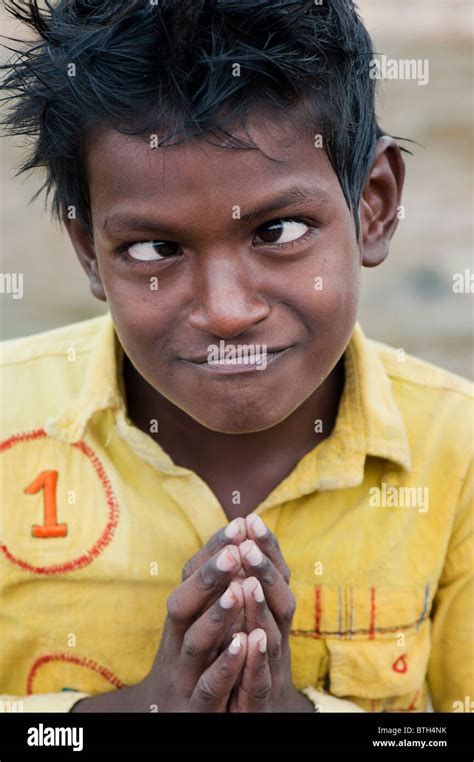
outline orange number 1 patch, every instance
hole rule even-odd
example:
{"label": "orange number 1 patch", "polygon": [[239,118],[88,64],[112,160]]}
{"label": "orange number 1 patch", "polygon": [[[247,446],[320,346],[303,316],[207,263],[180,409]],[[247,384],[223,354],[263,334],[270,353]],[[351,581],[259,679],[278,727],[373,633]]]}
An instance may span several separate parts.
{"label": "orange number 1 patch", "polygon": [[28,494],[36,494],[39,490],[44,489],[43,497],[44,525],[32,525],[32,535],[39,538],[58,537],[63,537],[67,535],[67,524],[58,524],[57,519],[56,496],[56,488],[58,475],[57,471],[50,470],[41,472],[38,476],[29,486],[24,489],[24,492]]}

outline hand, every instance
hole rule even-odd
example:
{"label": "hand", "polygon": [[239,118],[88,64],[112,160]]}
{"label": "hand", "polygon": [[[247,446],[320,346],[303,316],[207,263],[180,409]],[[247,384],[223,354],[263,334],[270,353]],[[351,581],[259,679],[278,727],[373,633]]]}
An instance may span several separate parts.
{"label": "hand", "polygon": [[238,545],[246,578],[242,584],[246,625],[249,634],[245,664],[239,681],[233,691],[229,708],[229,712],[314,712],[314,705],[294,687],[291,675],[291,657],[289,639],[296,603],[294,596],[289,587],[290,571],[283,557],[277,538],[257,515],[251,514],[246,517],[247,539]]}
{"label": "hand", "polygon": [[[192,573],[214,553],[230,541],[239,547],[243,565],[233,580],[241,580],[243,585],[244,606],[235,626],[228,634],[228,640],[236,629],[248,632],[247,655],[244,669],[233,691],[228,711],[303,711],[314,712],[314,706],[305,696],[297,691],[292,682],[289,637],[295,606],[295,599],[289,588],[290,570],[283,557],[277,539],[257,514],[250,514],[245,518],[237,518],[215,534],[187,563],[183,571],[183,579]],[[262,554],[262,564],[256,568],[250,561],[258,559],[258,553]],[[256,602],[253,593],[259,584],[258,598],[264,598]],[[262,585],[271,589],[265,596]],[[251,577],[244,581],[245,576],[250,572]]]}
{"label": "hand", "polygon": [[227,545],[197,568],[168,598],[168,612],[159,649],[149,675],[137,685],[81,700],[74,707],[72,712],[149,712],[155,704],[160,712],[225,712],[234,686],[244,666],[247,650],[247,633],[238,631],[229,644],[225,645],[229,629],[236,633],[234,626],[243,609],[243,596],[241,584],[232,580],[241,570],[241,560],[237,545]]}

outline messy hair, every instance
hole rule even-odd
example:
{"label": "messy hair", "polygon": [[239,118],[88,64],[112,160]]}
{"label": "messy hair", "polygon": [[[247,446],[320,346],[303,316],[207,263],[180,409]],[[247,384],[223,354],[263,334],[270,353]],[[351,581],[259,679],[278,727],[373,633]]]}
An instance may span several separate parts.
{"label": "messy hair", "polygon": [[7,38],[21,47],[5,46],[14,54],[0,68],[7,72],[0,87],[8,104],[2,123],[8,136],[28,136],[31,148],[17,174],[39,167],[46,169],[46,180],[33,198],[46,188],[46,199],[52,193],[51,211],[60,221],[63,208],[72,205],[84,230],[92,237],[92,221],[83,155],[84,142],[97,129],[112,128],[126,134],[149,135],[159,130],[159,146],[214,135],[228,148],[257,149],[256,145],[237,137],[227,128],[236,123],[244,125],[246,115],[253,109],[267,108],[303,128],[310,124],[321,137],[322,146],[336,174],[359,235],[358,202],[374,156],[377,138],[383,134],[375,118],[375,81],[368,75],[373,54],[372,41],[351,0],[244,0],[4,0],[7,11],[34,31],[29,42]]}

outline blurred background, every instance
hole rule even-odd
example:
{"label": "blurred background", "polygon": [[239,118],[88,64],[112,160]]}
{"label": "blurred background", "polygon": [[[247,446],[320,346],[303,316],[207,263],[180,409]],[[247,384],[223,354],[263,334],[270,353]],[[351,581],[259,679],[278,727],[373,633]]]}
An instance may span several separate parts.
{"label": "blurred background", "polygon": [[[359,317],[366,334],[472,379],[474,375],[472,344],[473,293],[453,293],[453,274],[474,271],[472,259],[473,141],[472,58],[472,8],[470,0],[359,0],[358,7],[374,42],[376,52],[392,59],[429,59],[429,83],[424,87],[415,80],[380,80],[377,111],[381,125],[389,134],[413,139],[418,144],[402,143],[414,153],[405,157],[407,168],[404,196],[405,215],[392,242],[390,257],[381,267],[363,270],[363,285]],[[42,182],[42,173],[14,179],[15,168],[23,156],[19,141],[0,140],[0,185],[1,201],[0,240],[1,272],[22,272],[24,277],[24,299],[13,299],[10,294],[1,294],[1,339],[21,336],[99,315],[107,308],[91,296],[85,276],[66,236],[45,209],[44,194],[29,206],[29,200]],[[0,9],[1,34],[25,38],[25,32],[10,21],[2,5]],[[3,49],[0,55],[4,61],[10,55]]]}

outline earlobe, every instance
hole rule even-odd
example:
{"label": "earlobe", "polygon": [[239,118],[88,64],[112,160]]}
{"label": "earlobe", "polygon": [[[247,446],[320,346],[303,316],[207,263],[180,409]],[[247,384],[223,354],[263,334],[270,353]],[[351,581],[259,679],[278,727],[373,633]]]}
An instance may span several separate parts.
{"label": "earlobe", "polygon": [[80,263],[86,273],[89,280],[90,289],[92,293],[98,300],[106,302],[107,298],[100,275],[97,258],[93,241],[84,229],[77,219],[70,219],[67,214],[64,206],[62,209],[62,219]]}
{"label": "earlobe", "polygon": [[106,303],[107,299],[106,294],[98,270],[97,263],[97,259],[94,259],[93,268],[92,272],[89,278],[90,288],[91,292],[97,299]]}
{"label": "earlobe", "polygon": [[390,241],[396,229],[405,173],[405,166],[400,149],[394,138],[386,135],[378,139],[374,158],[369,175],[361,195],[360,205],[362,264],[367,267],[373,267],[382,263],[388,255]]}

